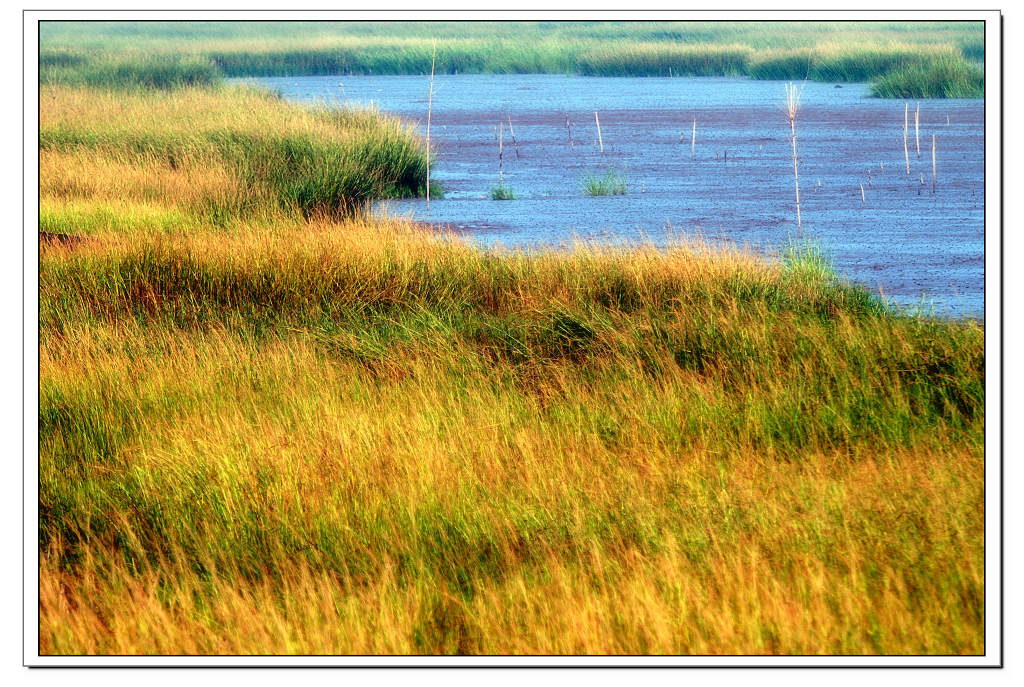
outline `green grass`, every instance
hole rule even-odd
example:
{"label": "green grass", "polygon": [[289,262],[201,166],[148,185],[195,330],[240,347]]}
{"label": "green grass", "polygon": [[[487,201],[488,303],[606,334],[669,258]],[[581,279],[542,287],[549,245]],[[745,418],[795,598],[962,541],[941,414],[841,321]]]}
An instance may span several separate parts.
{"label": "green grass", "polygon": [[[546,46],[562,43],[562,51],[581,50],[594,45],[630,41],[639,43],[740,45],[756,50],[793,49],[828,44],[850,44],[858,42],[901,43],[920,45],[950,44],[975,52],[981,51],[982,26],[981,22],[758,22],[742,21],[720,22],[391,22],[165,22],[90,22],[43,22],[40,29],[42,43],[70,45],[85,50],[108,49],[123,51],[137,49],[142,42],[158,52],[181,52],[183,47],[198,51],[222,45],[222,49],[251,46],[260,43],[272,47],[335,43],[338,39],[419,43],[436,38],[452,45],[465,41],[512,43],[518,39],[525,46],[543,39]],[[579,40],[580,46],[567,45]]]}
{"label": "green grass", "polygon": [[978,66],[957,58],[950,58],[895,70],[884,75],[872,84],[872,93],[878,97],[901,98],[923,98],[927,97],[950,98],[984,98],[984,69]]}
{"label": "green grass", "polygon": [[585,195],[594,196],[619,195],[623,195],[627,193],[627,179],[624,173],[621,174],[609,169],[604,175],[587,175],[582,182],[582,190]]}
{"label": "green grass", "polygon": [[492,200],[514,200],[519,199],[512,187],[500,184],[497,186],[492,188],[489,195]]}
{"label": "green grass", "polygon": [[698,45],[676,45],[668,43],[636,43],[624,41],[580,52],[573,61],[577,72],[582,75],[593,76],[740,76],[747,74],[747,64],[753,51],[743,46]]}
{"label": "green grass", "polygon": [[[165,93],[146,90],[113,95],[96,90],[47,87],[42,90],[39,144],[43,163],[61,170],[53,176],[56,195],[90,196],[102,192],[101,180],[107,180],[105,188],[122,188],[122,192],[106,194],[108,202],[122,203],[129,197],[142,204],[173,193],[186,213],[209,220],[266,215],[268,198],[281,208],[308,216],[344,216],[360,212],[371,199],[424,195],[427,158],[424,144],[407,124],[370,110],[318,108],[296,110],[271,94],[230,87],[184,88]],[[50,191],[43,184],[43,219],[49,223],[56,217],[44,200]],[[186,175],[195,176],[193,183],[181,178]],[[178,184],[172,192],[165,187]]]}
{"label": "green grass", "polygon": [[[901,70],[959,60],[984,60],[982,23],[961,22],[886,23],[882,22],[725,22],[596,22],[511,23],[507,22],[418,23],[412,22],[218,23],[46,23],[41,28],[41,78],[48,83],[172,87],[193,83],[208,83],[219,75],[239,77],[308,74],[430,74],[434,43],[437,39],[437,73],[558,73],[604,76],[744,76],[775,79],[807,78],[824,81],[870,81]],[[950,87],[941,78],[932,84],[937,94]]]}
{"label": "green grass", "polygon": [[[799,654],[976,655],[985,651],[985,329],[974,321],[946,321],[899,310],[837,277],[826,254],[813,244],[790,243],[775,260],[700,244],[487,252],[451,236],[435,238],[409,222],[369,219],[360,209],[368,198],[415,190],[428,161],[425,147],[406,126],[376,111],[307,110],[251,90],[219,86],[151,88],[116,81],[103,87],[45,85],[40,92],[40,230],[87,237],[83,242],[39,246],[39,649],[43,654]],[[166,26],[144,28],[157,44],[182,44],[182,36]],[[142,26],[112,25],[120,40],[138,43]],[[218,25],[203,25],[211,41],[226,38]],[[601,24],[588,29],[601,37],[619,28]]]}
{"label": "green grass", "polygon": [[56,51],[40,54],[40,83],[108,88],[141,88],[172,89],[216,84],[223,80],[222,73],[211,60],[199,57],[159,53],[127,56],[104,55],[90,55],[65,51]]}
{"label": "green grass", "polygon": [[686,246],[532,254],[483,253],[454,239],[440,242],[401,226],[348,222],[175,238],[130,234],[77,249],[47,248],[40,265],[40,521],[43,652],[754,653],[955,653],[979,651],[983,621],[984,332],[978,325],[899,316],[864,291],[839,282],[816,250],[798,246],[778,264]]}
{"label": "green grass", "polygon": [[811,240],[796,241],[790,238],[789,242],[782,251],[780,256],[786,268],[787,278],[806,284],[833,284],[839,280],[830,257],[819,244]]}

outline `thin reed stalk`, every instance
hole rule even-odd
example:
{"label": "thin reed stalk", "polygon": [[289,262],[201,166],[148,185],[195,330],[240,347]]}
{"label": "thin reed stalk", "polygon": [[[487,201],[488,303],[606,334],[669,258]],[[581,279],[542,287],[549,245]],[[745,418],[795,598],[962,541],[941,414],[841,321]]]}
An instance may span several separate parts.
{"label": "thin reed stalk", "polygon": [[920,158],[919,128],[919,121],[920,103],[917,103],[915,114],[915,138],[917,157]]}
{"label": "thin reed stalk", "polygon": [[600,147],[600,151],[603,155],[603,142],[599,120],[597,111],[595,111],[595,120],[597,128],[598,138],[599,143]]}
{"label": "thin reed stalk", "polygon": [[694,115],[693,122],[693,126],[691,140],[691,161],[695,160],[695,140],[696,122],[696,118]]}
{"label": "thin reed stalk", "polygon": [[430,83],[428,98],[428,114],[426,132],[426,145],[427,153],[426,176],[426,200],[427,208],[429,211],[430,199],[430,133],[432,102],[432,94],[435,70],[436,52],[436,41],[433,42],[433,55],[432,59]]}
{"label": "thin reed stalk", "polygon": [[517,140],[514,131],[512,123],[510,114],[508,114],[508,119],[510,131],[510,135],[511,135],[517,161],[520,157]]}
{"label": "thin reed stalk", "polygon": [[906,172],[909,177],[910,174],[909,159],[907,137],[908,139],[908,111],[909,105],[905,102],[905,119],[903,133],[904,147],[906,166]]}

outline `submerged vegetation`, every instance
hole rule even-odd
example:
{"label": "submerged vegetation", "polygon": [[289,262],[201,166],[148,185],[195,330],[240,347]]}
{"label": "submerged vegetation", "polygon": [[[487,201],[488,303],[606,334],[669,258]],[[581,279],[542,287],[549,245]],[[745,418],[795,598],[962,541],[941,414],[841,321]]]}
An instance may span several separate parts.
{"label": "submerged vegetation", "polygon": [[141,88],[129,89],[46,84],[40,91],[40,232],[75,240],[41,241],[39,271],[39,644],[42,654],[419,653],[980,654],[984,647],[984,329],[976,323],[907,316],[837,277],[825,255],[811,244],[794,244],[775,260],[702,244],[535,252],[484,251],[452,236],[435,238],[408,221],[370,219],[362,210],[368,199],[418,191],[427,163],[426,149],[407,126],[378,112],[296,108],[268,94],[217,85]]}
{"label": "submerged vegetation", "polygon": [[[158,85],[207,82],[217,74],[234,77],[315,74],[429,74],[434,64],[434,42],[438,73],[558,73],[603,76],[747,76],[760,79],[839,81],[869,81],[915,69],[932,75],[916,82],[929,90],[911,97],[984,97],[984,83],[976,77],[985,54],[982,22],[769,22],[603,22],[599,23],[427,22],[201,22],[89,23],[88,30],[74,22],[43,22],[40,65],[43,82],[98,85],[145,82]],[[888,88],[876,88],[875,95],[893,98]],[[957,73],[966,71],[973,75],[964,81]]]}

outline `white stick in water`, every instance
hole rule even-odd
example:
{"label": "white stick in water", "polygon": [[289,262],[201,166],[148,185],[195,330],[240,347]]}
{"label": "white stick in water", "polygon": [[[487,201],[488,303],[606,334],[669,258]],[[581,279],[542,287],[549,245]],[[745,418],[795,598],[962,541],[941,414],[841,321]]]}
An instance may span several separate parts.
{"label": "white stick in water", "polygon": [[696,122],[696,118],[694,115],[693,121],[693,125],[691,141],[691,160],[695,160],[695,138]]}
{"label": "white stick in water", "polygon": [[915,114],[915,137],[917,157],[920,158],[919,130],[919,121],[920,103],[918,103]]}
{"label": "white stick in water", "polygon": [[435,39],[433,50],[432,64],[429,93],[428,98],[428,115],[426,133],[427,163],[426,178],[426,200],[427,208],[429,211],[430,197],[430,129],[432,102],[432,93],[434,78],[434,70],[436,58],[436,41]]}
{"label": "white stick in water", "polygon": [[906,172],[909,177],[910,174],[909,159],[907,139],[908,135],[908,111],[909,105],[905,102],[905,121],[903,133],[906,164]]}

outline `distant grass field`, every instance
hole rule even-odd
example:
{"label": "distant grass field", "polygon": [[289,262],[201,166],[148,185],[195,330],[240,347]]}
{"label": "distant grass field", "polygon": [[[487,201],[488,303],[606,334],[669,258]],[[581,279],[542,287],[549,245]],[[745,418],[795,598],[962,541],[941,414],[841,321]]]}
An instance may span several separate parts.
{"label": "distant grass field", "polygon": [[984,328],[976,323],[907,316],[838,279],[820,250],[800,243],[771,261],[702,244],[528,253],[482,251],[454,237],[437,239],[404,220],[370,220],[361,209],[370,198],[417,191],[427,152],[407,127],[377,112],[307,110],[246,89],[180,84],[166,91],[137,76],[106,86],[45,85],[40,91],[39,442],[40,651],[47,654],[420,653],[978,654],[984,651]]}
{"label": "distant grass field", "polygon": [[[873,81],[920,68],[933,76],[915,81],[926,97],[983,97],[984,26],[979,22],[289,22],[91,22],[44,22],[41,29],[40,73],[47,82],[101,85],[115,83],[127,75],[135,81],[196,83],[208,80],[215,74],[235,77],[310,74],[429,74],[437,40],[437,69],[442,73],[558,73],[604,76],[746,76],[762,79],[809,79],[825,81]],[[950,88],[937,64],[971,75],[966,79],[950,74],[958,86]],[[874,90],[880,97],[900,97],[890,85]]]}

